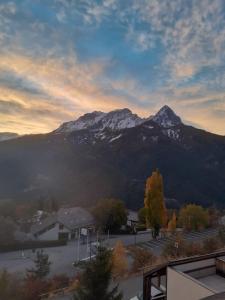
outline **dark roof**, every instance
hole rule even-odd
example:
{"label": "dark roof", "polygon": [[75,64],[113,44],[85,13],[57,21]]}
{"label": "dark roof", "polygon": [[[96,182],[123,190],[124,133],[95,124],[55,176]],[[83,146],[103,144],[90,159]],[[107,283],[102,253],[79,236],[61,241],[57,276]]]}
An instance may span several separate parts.
{"label": "dark roof", "polygon": [[225,298],[225,292],[217,294],[210,296],[209,296],[205,298],[200,299],[202,300],[224,300]]}
{"label": "dark roof", "polygon": [[35,234],[39,233],[44,230],[48,227],[55,224],[56,223],[60,223],[64,225],[67,228],[71,230],[74,229],[88,226],[92,225],[96,222],[95,221],[92,215],[86,210],[80,207],[75,207],[71,208],[60,208],[58,212],[51,215],[37,223],[31,226],[31,233]]}
{"label": "dark roof", "polygon": [[63,224],[63,225],[69,229],[71,229],[93,225],[95,222],[93,216],[86,210],[80,207],[74,207],[72,208],[62,208],[58,211],[57,216],[58,214],[58,221]]}
{"label": "dark roof", "polygon": [[50,215],[49,216],[42,220],[32,225],[31,228],[30,232],[33,234],[36,234],[42,231],[43,230],[44,230],[48,227],[56,223],[57,221],[57,214],[55,213]]}

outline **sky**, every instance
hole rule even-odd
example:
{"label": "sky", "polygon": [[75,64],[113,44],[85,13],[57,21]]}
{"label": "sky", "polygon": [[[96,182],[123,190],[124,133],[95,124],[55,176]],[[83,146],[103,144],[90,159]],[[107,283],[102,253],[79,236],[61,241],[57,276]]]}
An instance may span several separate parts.
{"label": "sky", "polygon": [[48,132],[56,128],[63,122],[73,120],[85,113],[98,110],[106,112],[112,110],[126,107],[143,117],[154,114],[162,106],[167,104],[188,124],[216,133],[225,135],[225,0],[85,0],[0,0],[0,132],[16,132],[20,134],[41,133]]}

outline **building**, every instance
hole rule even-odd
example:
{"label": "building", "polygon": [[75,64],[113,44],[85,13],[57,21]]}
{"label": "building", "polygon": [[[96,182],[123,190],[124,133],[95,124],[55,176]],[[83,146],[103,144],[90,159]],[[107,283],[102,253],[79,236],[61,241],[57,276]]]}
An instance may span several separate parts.
{"label": "building", "polygon": [[127,219],[127,225],[131,227],[135,227],[138,223],[139,222],[138,217],[138,212],[130,210],[128,210]]}
{"label": "building", "polygon": [[156,267],[144,274],[143,281],[143,300],[198,300],[202,299],[208,300],[225,299],[225,251],[204,255],[198,256],[172,261]]}
{"label": "building", "polygon": [[42,220],[34,224],[31,228],[31,232],[36,239],[41,240],[52,240],[65,239],[69,240],[77,238],[79,234],[86,235],[88,231],[93,231],[95,226],[95,221],[93,216],[86,210],[80,207],[74,207],[72,208],[62,208],[56,213],[54,213]]}

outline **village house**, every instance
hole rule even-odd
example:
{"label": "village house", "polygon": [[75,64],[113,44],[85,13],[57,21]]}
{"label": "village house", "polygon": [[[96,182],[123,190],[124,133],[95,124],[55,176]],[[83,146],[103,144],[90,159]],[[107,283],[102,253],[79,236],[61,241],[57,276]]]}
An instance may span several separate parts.
{"label": "village house", "polygon": [[36,239],[41,240],[58,240],[62,239],[71,240],[78,238],[79,234],[86,235],[90,232],[94,231],[95,225],[95,221],[93,216],[86,210],[80,207],[75,207],[71,208],[60,208],[58,212],[50,215],[44,219],[32,225],[31,232]]}

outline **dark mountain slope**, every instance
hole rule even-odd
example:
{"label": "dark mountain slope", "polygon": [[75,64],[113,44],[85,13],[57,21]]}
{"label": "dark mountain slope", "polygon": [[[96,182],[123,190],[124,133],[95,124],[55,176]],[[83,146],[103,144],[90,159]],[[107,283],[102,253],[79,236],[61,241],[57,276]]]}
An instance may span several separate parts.
{"label": "dark mountain slope", "polygon": [[[73,129],[68,131],[68,124],[65,131],[61,130],[45,135],[31,135],[0,143],[0,198],[27,199],[35,200],[41,197],[53,196],[59,200],[79,204],[90,204],[103,197],[117,197],[123,199],[130,208],[142,207],[145,181],[154,168],[159,168],[164,177],[165,191],[166,197],[177,199],[178,203],[189,202],[195,202],[207,205],[215,204],[225,207],[225,137],[216,135],[182,124],[180,119],[171,117],[171,110],[163,122],[161,114],[159,123],[153,117],[148,120],[141,120],[126,110],[125,115],[129,116],[129,122],[119,120],[122,129],[115,120],[115,116],[109,127],[105,126],[110,123],[106,116],[89,128],[79,129],[74,129],[78,124],[73,122]],[[129,124],[127,129],[125,124]]]}

